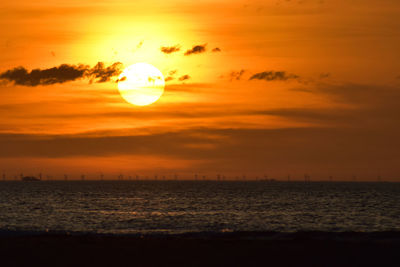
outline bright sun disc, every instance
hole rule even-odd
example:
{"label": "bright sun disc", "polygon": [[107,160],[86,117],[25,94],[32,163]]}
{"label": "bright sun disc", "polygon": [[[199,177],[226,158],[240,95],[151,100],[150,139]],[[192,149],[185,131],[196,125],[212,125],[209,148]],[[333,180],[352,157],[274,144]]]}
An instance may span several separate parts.
{"label": "bright sun disc", "polygon": [[145,63],[136,63],[124,69],[124,70],[120,75],[118,79],[118,89],[122,97],[128,102],[135,105],[142,106],[148,105],[153,103],[160,98],[164,91],[165,83],[164,78],[161,72],[155,67],[149,64]]}

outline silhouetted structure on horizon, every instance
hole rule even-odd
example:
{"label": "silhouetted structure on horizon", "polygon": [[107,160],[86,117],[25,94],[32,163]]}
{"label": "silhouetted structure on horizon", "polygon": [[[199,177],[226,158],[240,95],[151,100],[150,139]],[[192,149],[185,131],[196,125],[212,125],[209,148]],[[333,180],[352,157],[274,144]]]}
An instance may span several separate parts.
{"label": "silhouetted structure on horizon", "polygon": [[27,181],[29,182],[33,181],[31,182],[36,181],[41,181],[40,179],[34,176],[25,176],[21,177],[22,182],[23,181]]}

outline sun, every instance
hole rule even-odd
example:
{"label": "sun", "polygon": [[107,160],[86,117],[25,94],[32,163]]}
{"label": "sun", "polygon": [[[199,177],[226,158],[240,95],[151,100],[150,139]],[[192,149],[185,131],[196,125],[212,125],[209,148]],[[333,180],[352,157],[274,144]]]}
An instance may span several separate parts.
{"label": "sun", "polygon": [[144,106],[149,105],[155,102],[160,98],[164,91],[165,83],[164,77],[158,69],[152,65],[147,63],[136,63],[124,69],[124,70],[120,75],[118,79],[118,89],[122,97],[128,102],[135,105],[140,106]]}

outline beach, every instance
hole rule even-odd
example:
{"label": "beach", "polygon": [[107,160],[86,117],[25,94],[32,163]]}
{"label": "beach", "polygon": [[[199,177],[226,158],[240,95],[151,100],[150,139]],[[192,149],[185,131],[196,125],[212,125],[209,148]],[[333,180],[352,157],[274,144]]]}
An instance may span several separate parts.
{"label": "beach", "polygon": [[0,251],[2,266],[27,266],[31,265],[50,266],[400,266],[400,232],[385,232],[365,233],[347,232],[343,233],[311,232],[284,233],[274,232],[244,232],[222,233],[190,233],[175,235],[164,234],[154,235],[108,235],[73,233],[40,233],[2,232],[0,238]]}

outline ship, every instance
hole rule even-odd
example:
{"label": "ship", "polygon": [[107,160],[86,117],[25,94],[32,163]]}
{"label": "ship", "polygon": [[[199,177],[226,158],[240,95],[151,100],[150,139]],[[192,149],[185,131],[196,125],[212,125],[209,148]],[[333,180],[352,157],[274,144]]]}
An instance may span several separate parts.
{"label": "ship", "polygon": [[25,176],[20,179],[23,181],[40,181],[42,180],[34,176]]}

